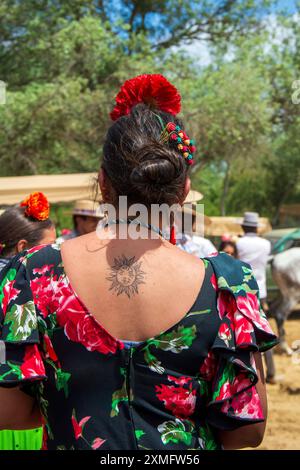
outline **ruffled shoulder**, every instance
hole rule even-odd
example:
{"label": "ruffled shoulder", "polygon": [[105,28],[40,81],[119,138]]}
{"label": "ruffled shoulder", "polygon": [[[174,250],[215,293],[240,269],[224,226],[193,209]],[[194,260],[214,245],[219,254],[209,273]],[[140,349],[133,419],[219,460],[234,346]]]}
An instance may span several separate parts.
{"label": "ruffled shoulder", "polygon": [[28,259],[33,254],[33,250],[15,256],[7,265],[1,273],[0,282],[0,340],[3,346],[0,368],[0,384],[14,384],[29,380],[34,380],[45,377],[45,368],[38,347],[40,340],[38,326],[38,317],[30,286],[30,279],[26,266]]}
{"label": "ruffled shoulder", "polygon": [[244,348],[262,352],[271,348],[278,343],[278,339],[272,330],[260,303],[258,286],[250,265],[232,257],[223,252],[219,254],[205,259],[212,264],[214,272],[214,284],[218,294],[218,298],[217,305],[220,318],[222,321],[220,330],[215,343],[215,348]]}
{"label": "ruffled shoulder", "polygon": [[261,352],[271,348],[279,342],[272,330],[260,305],[258,285],[253,275],[250,265],[235,259],[224,253],[205,258],[206,262],[212,265],[214,271],[212,282],[217,293],[217,307],[219,318],[219,328],[209,354],[213,357],[216,365],[212,382],[212,393],[208,408],[208,421],[217,428],[231,430],[243,425],[259,422],[264,420],[261,403],[255,385],[258,381],[258,377],[253,352]]}

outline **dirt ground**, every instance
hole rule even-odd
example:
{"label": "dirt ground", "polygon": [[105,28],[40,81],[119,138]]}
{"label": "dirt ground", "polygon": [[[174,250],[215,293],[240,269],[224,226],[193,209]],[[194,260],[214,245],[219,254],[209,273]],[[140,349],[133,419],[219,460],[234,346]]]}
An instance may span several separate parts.
{"label": "dirt ground", "polygon": [[[258,449],[265,450],[300,450],[300,312],[296,312],[286,323],[286,327],[287,339],[290,346],[298,340],[298,354],[296,351],[291,357],[284,355],[274,355],[276,367],[276,373],[278,377],[278,384],[274,385],[267,385],[268,399],[268,419],[266,431],[264,439],[261,445]],[[276,333],[275,324],[271,318],[270,322]]]}

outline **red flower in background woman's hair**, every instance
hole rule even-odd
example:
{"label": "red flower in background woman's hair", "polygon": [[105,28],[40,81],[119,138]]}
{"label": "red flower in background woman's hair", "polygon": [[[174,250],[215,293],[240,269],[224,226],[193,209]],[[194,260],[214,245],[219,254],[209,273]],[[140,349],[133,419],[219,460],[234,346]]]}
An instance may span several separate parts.
{"label": "red flower in background woman's hair", "polygon": [[48,200],[44,194],[40,192],[33,192],[19,204],[22,207],[26,207],[25,211],[25,215],[41,221],[45,220],[49,218],[50,206]]}
{"label": "red flower in background woman's hair", "polygon": [[116,97],[116,105],[110,115],[111,119],[114,121],[120,117],[129,114],[132,108],[139,103],[144,103],[155,109],[163,111],[170,114],[175,115],[179,113],[181,108],[181,98],[177,89],[161,74],[144,74],[125,81]]}

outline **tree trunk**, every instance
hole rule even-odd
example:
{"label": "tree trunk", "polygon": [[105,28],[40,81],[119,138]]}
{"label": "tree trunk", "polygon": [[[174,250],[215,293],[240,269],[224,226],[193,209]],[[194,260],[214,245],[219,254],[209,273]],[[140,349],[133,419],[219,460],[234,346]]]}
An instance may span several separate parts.
{"label": "tree trunk", "polygon": [[226,201],[228,193],[229,188],[230,174],[230,166],[228,162],[226,162],[227,167],[226,168],[225,176],[224,176],[222,193],[221,197],[220,206],[221,216],[225,216],[226,214]]}

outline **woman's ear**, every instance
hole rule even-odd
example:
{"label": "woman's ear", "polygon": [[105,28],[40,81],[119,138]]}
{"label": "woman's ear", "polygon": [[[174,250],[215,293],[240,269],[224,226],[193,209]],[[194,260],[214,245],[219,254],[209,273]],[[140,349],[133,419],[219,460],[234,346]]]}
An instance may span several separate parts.
{"label": "woman's ear", "polygon": [[182,202],[181,200],[181,205],[183,204],[187,196],[190,191],[191,187],[191,181],[189,177],[187,176],[186,180],[185,181],[184,192],[184,196]]}
{"label": "woman's ear", "polygon": [[109,181],[106,173],[104,169],[102,168],[101,167],[98,176],[98,180],[101,193],[102,200],[105,204],[105,202],[110,202],[111,200],[111,185]]}
{"label": "woman's ear", "polygon": [[28,243],[27,240],[23,239],[19,240],[15,248],[16,253],[19,253],[23,251],[27,248]]}

